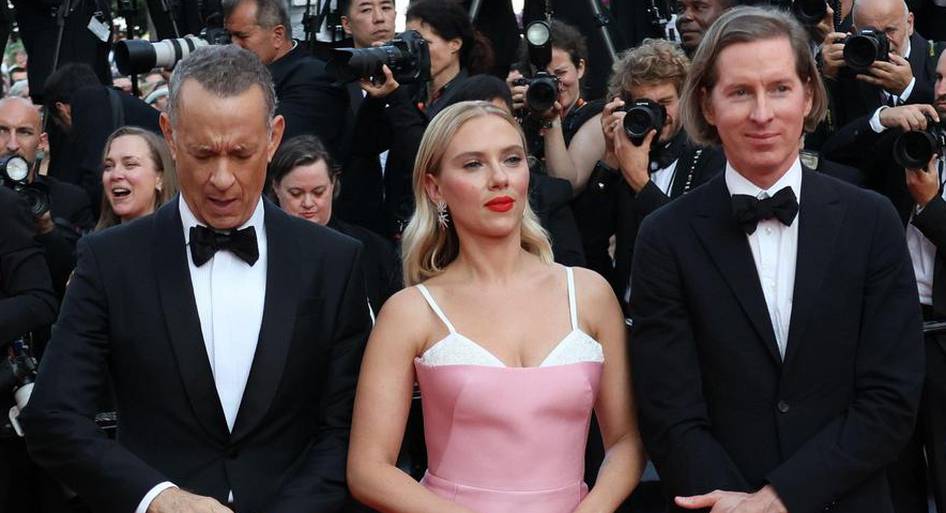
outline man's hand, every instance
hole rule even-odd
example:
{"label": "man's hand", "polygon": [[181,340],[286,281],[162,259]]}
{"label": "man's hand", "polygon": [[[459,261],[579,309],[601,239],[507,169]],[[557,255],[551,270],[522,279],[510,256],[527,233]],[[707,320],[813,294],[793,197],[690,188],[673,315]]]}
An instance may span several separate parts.
{"label": "man's hand", "polygon": [[874,61],[869,69],[869,74],[858,74],[857,79],[882,88],[889,93],[896,95],[902,94],[913,78],[912,68],[906,59],[892,52],[889,55],[889,61]]}
{"label": "man's hand", "polygon": [[847,34],[836,32],[830,32],[825,37],[821,47],[822,73],[825,77],[833,79],[837,77],[839,71],[845,64],[843,57],[844,44],[840,42],[847,36]]}
{"label": "man's hand", "polygon": [[39,217],[35,218],[36,227],[38,235],[44,235],[49,233],[53,231],[55,227],[55,224],[52,219],[51,213],[47,211]]}
{"label": "man's hand", "polygon": [[177,488],[168,488],[157,495],[147,509],[147,513],[233,513],[232,510],[224,506],[214,499],[189,493]]}
{"label": "man's hand", "polygon": [[615,156],[617,160],[622,174],[625,180],[634,191],[638,192],[645,187],[650,180],[649,167],[650,163],[649,152],[653,141],[657,134],[655,130],[650,130],[640,145],[636,145],[629,139],[622,126],[624,112],[619,112],[614,115],[619,118],[618,126],[613,129],[612,138]]}
{"label": "man's hand", "polygon": [[771,485],[767,485],[755,493],[749,494],[739,492],[717,491],[702,495],[686,497],[675,497],[675,503],[679,506],[686,509],[694,509],[711,508],[710,513],[788,513],[786,508]]}
{"label": "man's hand", "polygon": [[906,169],[906,181],[908,189],[915,202],[918,207],[923,208],[939,194],[940,184],[937,166],[939,155],[934,154],[931,160],[928,164],[925,169]]}
{"label": "man's hand", "polygon": [[810,28],[812,41],[824,41],[828,34],[832,33],[835,29],[834,24],[834,12],[829,2],[826,2],[826,9],[825,14],[818,24]]}
{"label": "man's hand", "polygon": [[508,74],[506,80],[507,85],[510,89],[512,97],[513,105],[513,110],[519,110],[526,107],[525,99],[528,88],[528,85],[515,85],[516,80],[523,78],[523,75],[517,70],[513,69]]}
{"label": "man's hand", "polygon": [[881,125],[887,128],[899,128],[905,131],[918,130],[925,130],[928,122],[928,117],[939,123],[939,116],[934,107],[930,105],[920,104],[913,105],[905,105],[897,107],[884,108],[880,111],[879,118]]}
{"label": "man's hand", "polygon": [[383,98],[394,92],[399,87],[399,83],[393,78],[393,74],[387,65],[383,65],[382,68],[385,78],[384,82],[377,85],[374,81],[366,79],[360,79],[359,83],[362,89],[365,90],[368,95],[374,98]]}
{"label": "man's hand", "polygon": [[615,97],[612,101],[606,104],[600,118],[602,130],[604,136],[606,148],[605,155],[614,155],[614,130],[619,127],[622,121],[621,117],[615,115],[626,103],[619,97]]}

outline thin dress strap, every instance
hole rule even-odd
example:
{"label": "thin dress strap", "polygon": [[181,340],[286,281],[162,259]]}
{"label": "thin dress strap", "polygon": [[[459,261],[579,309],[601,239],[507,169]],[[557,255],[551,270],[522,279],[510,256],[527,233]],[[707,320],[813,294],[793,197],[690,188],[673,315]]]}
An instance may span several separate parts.
{"label": "thin dress strap", "polygon": [[573,269],[570,267],[566,267],[569,307],[572,329],[575,330],[579,329],[576,301],[574,278]]}
{"label": "thin dress strap", "polygon": [[423,284],[417,284],[418,289],[424,297],[430,307],[446,326],[451,334],[455,334],[456,330],[450,321],[449,321],[428,290]]}

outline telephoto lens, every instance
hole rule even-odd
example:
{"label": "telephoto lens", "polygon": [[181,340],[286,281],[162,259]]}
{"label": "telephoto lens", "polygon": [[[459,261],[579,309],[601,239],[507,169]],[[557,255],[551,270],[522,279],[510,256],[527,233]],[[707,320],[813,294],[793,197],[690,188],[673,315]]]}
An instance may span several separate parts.
{"label": "telephoto lens", "polygon": [[929,124],[927,130],[919,131],[906,131],[894,141],[893,154],[895,161],[901,166],[908,169],[925,169],[934,154],[943,155],[946,150],[946,127],[942,124]]}
{"label": "telephoto lens", "polygon": [[867,72],[874,61],[887,61],[890,50],[888,39],[884,33],[872,27],[866,27],[855,34],[848,36],[844,41],[843,58],[848,67],[855,72],[860,73]]}
{"label": "telephoto lens", "polygon": [[329,69],[341,82],[351,82],[361,79],[378,79],[384,77],[382,66],[387,65],[396,81],[400,84],[424,82],[430,80],[430,62],[429,49],[423,37],[416,31],[410,30],[402,33],[380,46],[368,48],[338,48],[332,50],[329,62]]}
{"label": "telephoto lens", "polygon": [[792,11],[796,19],[803,25],[811,27],[818,25],[824,18],[827,14],[827,3],[823,0],[794,0],[792,4]]}
{"label": "telephoto lens", "polygon": [[655,130],[659,133],[666,122],[667,116],[666,109],[660,104],[649,99],[634,100],[624,106],[624,110],[626,114],[623,121],[624,130],[628,137],[634,144],[639,145],[642,143],[648,132]]}
{"label": "telephoto lens", "polygon": [[529,86],[526,92],[526,104],[529,109],[534,112],[545,112],[553,107],[558,98],[558,94],[559,82],[557,77],[546,72],[538,72],[534,77],[529,80]]}

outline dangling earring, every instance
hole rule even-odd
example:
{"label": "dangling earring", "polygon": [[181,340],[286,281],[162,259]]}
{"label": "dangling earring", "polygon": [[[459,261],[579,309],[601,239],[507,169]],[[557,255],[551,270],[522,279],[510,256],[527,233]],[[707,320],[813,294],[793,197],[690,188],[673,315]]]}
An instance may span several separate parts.
{"label": "dangling earring", "polygon": [[446,203],[442,201],[437,202],[436,205],[438,213],[438,224],[442,230],[447,230],[450,219],[449,214]]}

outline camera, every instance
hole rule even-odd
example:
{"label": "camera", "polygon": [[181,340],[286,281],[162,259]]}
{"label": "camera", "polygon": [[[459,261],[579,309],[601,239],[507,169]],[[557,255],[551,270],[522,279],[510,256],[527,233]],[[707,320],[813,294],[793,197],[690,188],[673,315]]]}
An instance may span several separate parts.
{"label": "camera", "polygon": [[926,130],[908,131],[898,136],[894,143],[893,154],[895,161],[906,169],[925,169],[934,154],[943,155],[946,150],[946,124],[933,124],[930,119]]}
{"label": "camera", "polygon": [[350,82],[360,79],[375,79],[384,77],[382,66],[387,64],[394,78],[400,84],[424,82],[431,80],[429,49],[426,42],[418,32],[410,30],[399,34],[393,39],[377,47],[363,48],[341,48],[333,49],[329,58],[329,68],[341,82]]}
{"label": "camera", "polygon": [[23,336],[13,341],[10,345],[8,360],[9,365],[8,369],[12,376],[13,390],[15,405],[10,408],[8,416],[11,423],[18,435],[22,437],[23,433],[17,419],[21,411],[26,407],[33,389],[37,374],[38,364],[31,352],[27,337]]}
{"label": "camera", "polygon": [[538,113],[550,110],[558,99],[559,89],[559,81],[557,77],[546,71],[552,57],[550,25],[544,21],[534,21],[526,27],[525,34],[529,63],[536,71],[526,78],[520,78],[513,82],[517,86],[528,85],[525,101],[526,105],[531,112]]}
{"label": "camera", "polygon": [[803,25],[811,27],[818,25],[823,20],[827,13],[827,4],[825,0],[794,0],[791,6],[791,10],[797,20]]}
{"label": "camera", "polygon": [[37,182],[29,183],[29,165],[25,159],[17,155],[0,156],[0,184],[16,191],[27,201],[31,214],[37,218],[49,211],[50,202],[49,189],[45,184]]}
{"label": "camera", "polygon": [[230,35],[221,27],[207,27],[202,30],[199,36],[188,35],[183,37],[152,42],[144,40],[124,40],[115,44],[114,51],[116,65],[120,73],[127,75],[139,74],[148,72],[155,68],[172,68],[179,62],[199,47],[210,45],[225,45],[230,43]]}
{"label": "camera", "polygon": [[628,102],[623,109],[626,113],[623,120],[623,128],[629,139],[636,145],[640,145],[646,136],[651,130],[655,130],[659,134],[666,122],[667,118],[667,113],[665,107],[649,99],[641,99]]}
{"label": "camera", "polygon": [[887,61],[890,50],[889,41],[884,33],[873,27],[865,27],[856,33],[848,36],[842,41],[844,45],[843,58],[848,67],[856,73],[865,73],[875,61]]}

